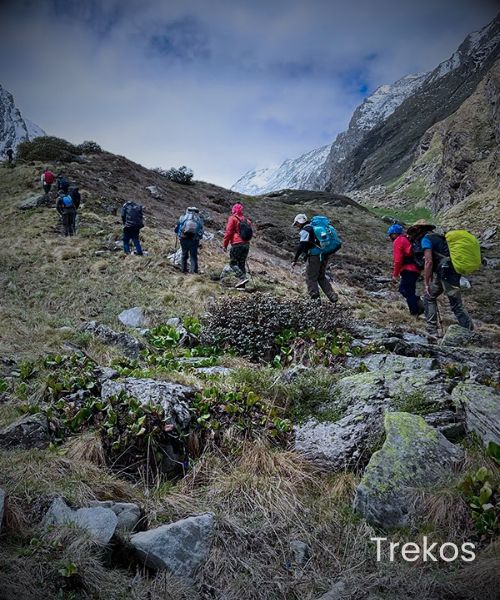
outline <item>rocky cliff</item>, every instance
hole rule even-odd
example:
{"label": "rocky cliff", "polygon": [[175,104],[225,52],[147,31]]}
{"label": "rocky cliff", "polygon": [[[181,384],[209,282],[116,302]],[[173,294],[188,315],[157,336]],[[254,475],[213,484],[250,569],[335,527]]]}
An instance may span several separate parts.
{"label": "rocky cliff", "polygon": [[13,95],[0,85],[0,155],[3,155],[9,148],[15,151],[18,144],[23,141],[32,139],[46,134],[40,127],[29,120],[23,117],[19,109],[16,105]]}

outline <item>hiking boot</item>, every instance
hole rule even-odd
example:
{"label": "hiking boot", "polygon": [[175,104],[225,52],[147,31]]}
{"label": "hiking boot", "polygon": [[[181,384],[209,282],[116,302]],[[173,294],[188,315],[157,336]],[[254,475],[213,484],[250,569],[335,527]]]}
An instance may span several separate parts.
{"label": "hiking boot", "polygon": [[235,288],[244,288],[246,284],[247,282],[248,284],[249,280],[248,278],[245,278],[236,283]]}

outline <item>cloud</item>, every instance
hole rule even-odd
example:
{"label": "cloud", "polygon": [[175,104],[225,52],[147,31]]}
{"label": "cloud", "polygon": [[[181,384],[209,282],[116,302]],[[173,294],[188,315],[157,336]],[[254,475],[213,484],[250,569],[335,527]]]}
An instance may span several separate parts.
{"label": "cloud", "polygon": [[3,85],[13,93],[24,114],[48,131],[77,142],[93,138],[106,148],[153,167],[186,164],[194,169],[196,177],[229,186],[248,169],[265,167],[332,141],[336,134],[345,128],[356,104],[379,84],[391,82],[408,73],[426,71],[448,57],[468,32],[482,26],[495,15],[494,2],[457,0],[428,1],[366,0],[344,2],[288,0],[243,2],[236,0],[191,1],[117,0],[26,0],[1,4],[0,64]]}

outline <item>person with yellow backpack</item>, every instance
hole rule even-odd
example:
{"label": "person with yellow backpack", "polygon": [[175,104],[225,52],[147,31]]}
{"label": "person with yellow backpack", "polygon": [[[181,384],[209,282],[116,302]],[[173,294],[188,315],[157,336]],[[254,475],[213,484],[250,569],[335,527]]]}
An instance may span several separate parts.
{"label": "person with yellow backpack", "polygon": [[424,268],[424,306],[428,332],[431,337],[436,337],[438,332],[438,316],[437,299],[443,292],[447,295],[452,310],[459,324],[470,331],[474,328],[473,323],[463,304],[460,287],[471,287],[465,277],[481,267],[481,258],[479,242],[473,235],[464,230],[451,231],[444,235],[434,232],[436,227],[424,220],[419,220],[407,229],[407,234],[412,244],[415,263]]}

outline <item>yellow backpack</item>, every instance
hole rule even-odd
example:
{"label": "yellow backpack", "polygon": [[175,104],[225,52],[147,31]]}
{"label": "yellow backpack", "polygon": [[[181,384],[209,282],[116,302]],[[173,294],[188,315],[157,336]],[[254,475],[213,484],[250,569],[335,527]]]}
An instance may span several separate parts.
{"label": "yellow backpack", "polygon": [[481,268],[481,254],[479,240],[466,230],[454,230],[445,234],[445,236],[448,246],[453,267],[458,274],[466,276]]}

